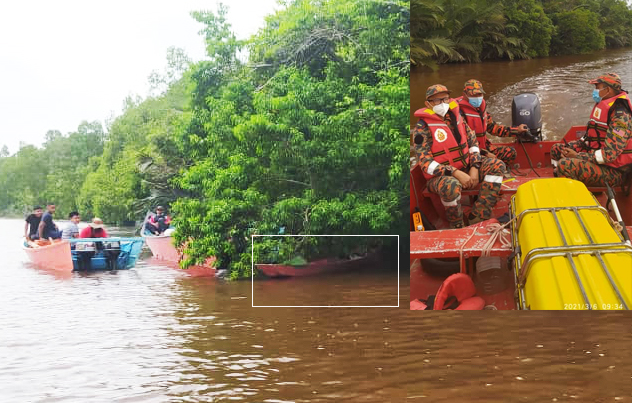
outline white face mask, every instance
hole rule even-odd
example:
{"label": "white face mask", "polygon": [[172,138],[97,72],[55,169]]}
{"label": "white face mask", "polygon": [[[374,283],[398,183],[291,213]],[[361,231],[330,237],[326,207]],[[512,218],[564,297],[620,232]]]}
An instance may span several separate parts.
{"label": "white face mask", "polygon": [[442,117],[445,116],[445,115],[449,109],[449,104],[445,103],[441,103],[441,104],[433,106],[433,111]]}

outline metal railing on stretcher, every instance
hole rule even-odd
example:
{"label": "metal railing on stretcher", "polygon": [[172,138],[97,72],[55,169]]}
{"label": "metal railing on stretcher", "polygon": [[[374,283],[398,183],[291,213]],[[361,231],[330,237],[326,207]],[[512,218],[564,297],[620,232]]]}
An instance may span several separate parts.
{"label": "metal railing on stretcher", "polygon": [[[592,305],[589,300],[584,285],[581,280],[573,256],[586,255],[594,255],[605,273],[624,310],[630,310],[623,297],[602,257],[603,254],[620,253],[627,253],[632,255],[632,246],[627,245],[619,231],[615,231],[620,239],[621,243],[607,243],[595,244],[579,212],[581,210],[593,210],[600,211],[612,226],[612,220],[606,209],[602,206],[571,206],[567,207],[559,207],[526,209],[519,214],[512,226],[512,242],[517,269],[513,271],[516,283],[516,292],[522,307],[526,307],[525,286],[533,263],[538,259],[554,257],[567,257],[587,308],[592,309]],[[523,263],[522,254],[518,245],[518,236],[520,225],[526,215],[539,212],[548,212],[552,214],[563,243],[561,246],[543,247],[534,248],[527,253]],[[573,211],[590,244],[582,245],[569,245],[560,224],[557,214],[557,211]],[[514,194],[511,201],[511,214],[512,218],[516,217]]]}

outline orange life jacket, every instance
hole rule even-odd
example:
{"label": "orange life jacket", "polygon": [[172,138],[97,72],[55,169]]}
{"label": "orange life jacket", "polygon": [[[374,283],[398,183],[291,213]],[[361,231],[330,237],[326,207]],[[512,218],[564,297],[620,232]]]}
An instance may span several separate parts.
{"label": "orange life jacket", "polygon": [[[589,149],[600,150],[606,140],[606,135],[609,125],[609,120],[610,111],[616,101],[621,99],[628,105],[628,110],[632,112],[632,103],[626,93],[624,92],[616,96],[603,100],[595,105],[591,113],[587,127],[586,134],[583,138],[585,146]],[[617,168],[630,164],[632,164],[632,135],[629,135],[625,149],[614,162],[604,164]]]}
{"label": "orange life jacket", "polygon": [[456,99],[468,125],[471,129],[475,131],[477,139],[480,149],[486,149],[486,144],[487,120],[488,116],[486,110],[486,103],[484,98],[481,105],[478,110],[471,105],[468,100],[463,97],[460,97]]}
{"label": "orange life jacket", "polygon": [[449,309],[462,310],[482,310],[485,306],[485,301],[480,297],[476,296],[476,288],[471,278],[466,273],[457,273],[448,277],[442,284],[437,292],[436,296],[431,296],[426,300],[415,300],[410,302],[410,310],[445,310]]}
{"label": "orange life jacket", "polygon": [[[445,121],[431,109],[423,108],[416,111],[413,115],[424,121],[431,131],[433,138],[433,144],[431,150],[434,161],[440,164],[450,165],[458,169],[462,169],[469,165],[469,148],[467,142],[467,132],[457,101],[451,98],[449,105],[450,109],[447,113],[452,113],[455,124],[460,134],[460,142],[458,142],[452,131]],[[428,179],[434,176],[424,171],[423,175]]]}

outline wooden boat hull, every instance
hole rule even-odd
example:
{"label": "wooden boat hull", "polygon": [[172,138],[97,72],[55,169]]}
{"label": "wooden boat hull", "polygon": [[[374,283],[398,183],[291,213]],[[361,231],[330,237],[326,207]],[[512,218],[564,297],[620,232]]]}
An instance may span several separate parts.
{"label": "wooden boat hull", "polygon": [[294,266],[278,264],[256,264],[255,267],[264,274],[269,277],[295,277],[312,276],[325,273],[336,272],[361,268],[370,261],[372,261],[374,256],[371,255],[351,260],[331,259],[324,259],[311,262],[305,266]]}
{"label": "wooden boat hull", "polygon": [[191,277],[215,277],[217,269],[213,265],[215,258],[210,256],[202,265],[193,265],[186,269],[181,269],[178,264],[183,257],[186,257],[175,247],[172,236],[143,236],[155,259],[170,263],[169,266],[182,272]]}
{"label": "wooden boat hull", "polygon": [[176,263],[180,261],[181,257],[181,253],[177,250],[173,242],[173,238],[170,236],[143,236],[144,240],[151,251],[153,256],[158,259]]}
{"label": "wooden boat hull", "polygon": [[37,266],[51,270],[69,273],[73,271],[73,263],[71,255],[71,248],[70,243],[66,241],[55,243],[37,248],[34,248],[23,246],[23,248],[31,262]]}
{"label": "wooden boat hull", "polygon": [[193,265],[186,269],[179,269],[186,274],[191,277],[215,277],[217,272],[216,268],[212,266],[214,259],[210,260],[212,261],[207,260],[204,265]]}

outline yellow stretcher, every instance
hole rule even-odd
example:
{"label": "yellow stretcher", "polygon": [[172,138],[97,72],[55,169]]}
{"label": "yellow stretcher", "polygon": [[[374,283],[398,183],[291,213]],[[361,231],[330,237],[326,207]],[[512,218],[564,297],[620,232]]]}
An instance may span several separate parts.
{"label": "yellow stretcher", "polygon": [[564,178],[550,178],[529,181],[519,187],[511,202],[511,213],[516,219],[512,224],[512,240],[515,253],[514,264],[518,303],[521,309],[544,309],[553,310],[576,309],[632,309],[632,247],[625,244],[621,235],[613,226],[609,214],[581,182]]}

